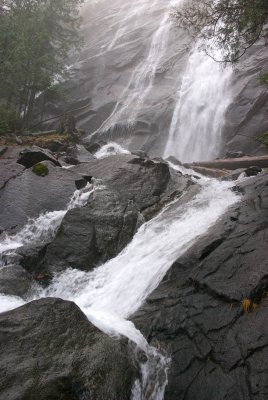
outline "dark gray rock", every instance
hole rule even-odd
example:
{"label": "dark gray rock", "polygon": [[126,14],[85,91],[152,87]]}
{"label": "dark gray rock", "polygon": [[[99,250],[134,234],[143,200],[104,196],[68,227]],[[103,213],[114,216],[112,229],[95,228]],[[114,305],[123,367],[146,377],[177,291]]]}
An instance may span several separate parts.
{"label": "dark gray rock", "polygon": [[57,400],[61,399],[76,400],[83,399],[106,400],[129,400],[131,396],[131,389],[137,374],[136,367],[128,346],[125,342],[113,340],[102,333],[92,325],[81,311],[74,303],[52,298],[48,298],[32,302],[13,311],[7,312],[0,315],[0,343],[1,357],[0,361],[1,383],[0,400]]}
{"label": "dark gray rock", "polygon": [[47,146],[49,150],[54,153],[65,152],[68,146],[68,144],[58,140],[55,140],[51,142]]}
{"label": "dark gray rock", "polygon": [[0,159],[0,191],[2,190],[9,181],[15,178],[21,174],[25,169],[26,168],[21,165],[17,164],[16,161],[9,159]]}
{"label": "dark gray rock", "polygon": [[63,270],[69,267],[85,270],[89,270],[115,256],[130,242],[134,234],[143,221],[142,217],[139,213],[136,205],[131,202],[126,202],[121,199],[117,193],[108,189],[104,189],[96,192],[89,200],[86,207],[72,210],[68,212],[63,221],[53,242],[48,245],[42,265],[40,270],[52,273]]}
{"label": "dark gray rock", "polygon": [[228,151],[226,154],[225,158],[238,158],[246,156],[246,154],[244,152],[240,151]]}
{"label": "dark gray rock", "polygon": [[7,295],[23,297],[28,293],[31,288],[33,282],[30,274],[25,271],[22,267],[15,265],[10,265],[0,269],[0,293]]}
{"label": "dark gray rock", "polygon": [[50,161],[56,165],[57,166],[61,166],[61,165],[53,156],[48,150],[45,150],[35,146],[31,147],[33,148],[23,150],[20,154],[20,156],[17,162],[27,168],[30,168],[34,166],[34,165],[43,161]]}
{"label": "dark gray rock", "polygon": [[3,156],[8,149],[8,147],[6,146],[0,146],[0,157]]}
{"label": "dark gray rock", "polygon": [[222,134],[223,136],[225,145],[221,153],[224,154],[228,151],[236,151],[239,149],[246,154],[268,154],[259,139],[262,134],[267,131],[268,121],[267,109],[268,93],[267,88],[261,84],[259,79],[260,74],[268,70],[267,48],[265,45],[265,39],[263,38],[251,47],[237,64],[233,74],[232,88],[233,100],[226,113],[226,123],[225,128]]}
{"label": "dark gray rock", "polygon": [[[75,181],[81,177],[72,171],[54,166],[55,165],[46,161],[44,162],[48,169],[48,175],[41,177],[33,173],[31,169],[26,169],[18,164],[14,170],[11,168],[8,172],[12,178],[16,175],[15,179],[10,179],[0,191],[0,225],[6,230],[18,230],[27,222],[28,218],[36,218],[42,213],[48,211],[55,211],[65,209],[76,188]],[[10,165],[15,166],[7,161],[6,168],[8,169]],[[2,169],[0,175],[4,172]]]}
{"label": "dark gray rock", "polygon": [[262,168],[258,166],[252,166],[248,168],[247,168],[245,172],[248,177],[255,176],[259,174],[261,171],[262,173]]}
{"label": "dark gray rock", "polygon": [[[268,252],[268,174],[263,173],[240,184],[238,189],[245,194],[239,203],[233,206],[220,221],[193,245],[191,249],[174,263],[161,284],[147,300],[145,304],[133,319],[137,327],[141,329],[152,344],[159,344],[166,349],[172,360],[170,367],[165,400],[203,400],[214,399],[221,400],[264,400],[268,394],[267,378],[268,374],[268,300],[267,296],[268,284],[267,266]],[[247,304],[242,305],[242,300],[249,298],[248,314],[245,309]]]}
{"label": "dark gray rock", "polygon": [[[82,175],[89,176],[100,179],[111,188],[119,193],[120,197],[125,201],[131,200],[135,202],[140,210],[142,210],[158,202],[161,196],[165,191],[170,179],[170,174],[168,166],[165,162],[159,162],[148,159],[144,159],[133,155],[121,154],[98,160],[71,168],[71,170]],[[181,183],[188,180],[182,178]]]}
{"label": "dark gray rock", "polygon": [[85,147],[87,151],[94,155],[97,151],[101,149],[101,147],[107,144],[108,143],[104,141],[100,141],[96,143],[84,143],[84,147]]}
{"label": "dark gray rock", "polygon": [[230,172],[224,177],[220,179],[224,181],[229,180],[237,180],[241,174],[245,173],[246,171],[246,169],[244,168],[240,168],[232,171],[228,171]]}
{"label": "dark gray rock", "polygon": [[161,210],[163,206],[186,191],[192,182],[174,171],[170,172],[167,164],[163,162],[144,159],[131,155],[118,155],[70,168],[88,179],[92,176],[101,180],[105,187],[94,192],[85,207],[78,209],[71,210],[66,214],[55,238],[47,247],[44,258],[36,267],[36,271],[52,273],[70,267],[88,270],[116,256],[131,240],[138,228],[145,220],[149,220]]}

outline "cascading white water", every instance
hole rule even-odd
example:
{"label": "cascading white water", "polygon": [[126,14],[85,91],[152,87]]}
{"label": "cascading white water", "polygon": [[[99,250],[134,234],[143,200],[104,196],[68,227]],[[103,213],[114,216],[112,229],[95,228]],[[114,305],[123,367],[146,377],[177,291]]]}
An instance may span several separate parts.
{"label": "cascading white water", "polygon": [[174,156],[182,162],[187,162],[209,160],[216,158],[219,154],[221,146],[221,135],[225,120],[225,113],[232,100],[230,88],[230,80],[232,73],[232,68],[228,66],[224,67],[205,54],[199,51],[197,43],[190,56],[187,67],[181,83],[178,90],[176,103],[172,119],[165,151],[165,157]]}
{"label": "cascading white water", "polygon": [[130,154],[130,152],[129,151],[124,149],[123,147],[118,144],[114,142],[109,142],[109,143],[100,148],[94,155],[97,159],[100,159],[108,157],[112,155],[121,154]]}
{"label": "cascading white water", "polygon": [[84,206],[87,202],[90,195],[95,190],[92,185],[88,184],[85,188],[76,191],[70,200],[65,210],[61,210],[42,214],[36,219],[30,219],[23,229],[14,235],[4,235],[0,241],[0,267],[6,265],[9,255],[13,255],[13,251],[25,245],[29,245],[34,246],[46,242],[51,241],[55,235],[62,221],[68,210],[75,208]]}
{"label": "cascading white water", "polygon": [[[41,289],[33,299],[52,296],[74,301],[84,312],[92,323],[108,334],[114,336],[123,335],[127,337],[147,354],[148,360],[142,367],[143,378],[141,382],[135,382],[132,396],[133,400],[142,400],[146,398],[153,400],[162,400],[167,379],[168,360],[148,345],[145,339],[142,335],[128,319],[142,304],[146,298],[159,284],[174,261],[188,249],[200,236],[204,234],[227,209],[238,200],[237,195],[229,189],[232,183],[221,182],[211,179],[203,178],[197,182],[202,184],[200,192],[187,204],[181,204],[176,201],[167,206],[157,217],[142,226],[134,237],[132,241],[118,256],[91,272],[86,272],[70,269],[55,277],[51,285],[46,289]],[[1,304],[1,311],[14,308],[24,303],[22,299],[6,296],[0,296]]]}
{"label": "cascading white water", "polygon": [[[172,7],[177,5],[183,0],[171,0],[166,4],[162,19],[159,22],[159,26],[152,37],[148,53],[146,59],[141,61],[136,68],[134,68],[129,81],[125,88],[120,95],[118,99],[115,107],[108,119],[104,122],[92,136],[99,132],[108,131],[112,128],[116,127],[117,124],[125,124],[129,126],[134,124],[147,96],[152,89],[157,69],[166,51],[170,31],[172,24],[170,20],[170,14]],[[138,3],[138,8],[134,8],[132,12],[136,15],[141,13],[148,4],[144,2],[142,8]],[[108,48],[112,47],[121,35],[122,26],[120,27],[110,45]],[[151,5],[151,9],[158,0],[154,0]]]}

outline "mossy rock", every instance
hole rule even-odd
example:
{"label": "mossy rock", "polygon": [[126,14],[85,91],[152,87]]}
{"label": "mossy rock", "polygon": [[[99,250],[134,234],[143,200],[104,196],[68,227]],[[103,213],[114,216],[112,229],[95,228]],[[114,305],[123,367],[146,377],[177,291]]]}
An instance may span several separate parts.
{"label": "mossy rock", "polygon": [[42,176],[43,177],[49,174],[49,170],[47,166],[41,163],[39,163],[35,164],[32,168],[32,172],[39,176]]}

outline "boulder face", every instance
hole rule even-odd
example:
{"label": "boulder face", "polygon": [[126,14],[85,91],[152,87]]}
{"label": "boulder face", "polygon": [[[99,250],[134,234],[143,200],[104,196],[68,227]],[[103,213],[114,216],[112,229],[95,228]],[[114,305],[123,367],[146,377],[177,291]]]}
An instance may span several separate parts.
{"label": "boulder face", "polygon": [[228,109],[225,117],[226,119],[225,128],[223,132],[224,144],[222,151],[222,156],[227,151],[236,151],[241,150],[247,154],[267,154],[259,139],[260,136],[268,130],[268,115],[267,111],[268,97],[267,85],[262,85],[259,80],[261,73],[268,71],[267,47],[263,38],[251,47],[237,64],[233,74],[232,86],[233,96],[232,102]]}
{"label": "boulder face", "polygon": [[262,400],[268,396],[267,378],[268,374],[268,300],[267,296],[268,288],[267,262],[268,256],[268,173],[263,173],[239,184],[237,188],[242,194],[241,202],[232,207],[221,220],[196,242],[188,252],[174,263],[161,284],[147,300],[144,305],[133,318],[136,325],[146,336],[151,344],[158,343],[166,349],[171,358],[171,362],[165,400],[205,400],[210,399],[247,400],[251,399]]}
{"label": "boulder face", "polygon": [[52,273],[70,267],[86,270],[90,270],[96,266],[116,256],[132,239],[137,230],[145,220],[152,218],[166,203],[179,196],[193,183],[179,174],[172,176],[166,163],[142,158],[131,155],[118,155],[74,167],[70,170],[87,177],[91,176],[100,180],[103,186],[97,189],[90,197],[88,203],[84,208],[69,210],[64,218],[55,238],[46,248],[44,258],[40,261],[39,265],[35,265],[35,270]]}
{"label": "boulder face", "polygon": [[7,312],[0,315],[0,338],[1,358],[0,362],[1,382],[0,400],[57,400],[62,399],[75,400],[88,399],[101,400],[105,399],[114,400],[129,400],[131,396],[131,390],[137,375],[137,369],[130,350],[126,342],[113,340],[96,329],[74,303],[52,298],[32,302],[13,311]]}
{"label": "boulder face", "polygon": [[20,155],[19,159],[17,160],[18,164],[20,164],[27,168],[30,168],[34,166],[34,165],[43,161],[49,161],[56,165],[57,166],[61,166],[61,165],[53,156],[48,150],[46,150],[36,147],[31,147],[33,148],[23,150]]}
{"label": "boulder face", "polygon": [[106,261],[118,254],[131,240],[134,234],[143,221],[143,219],[135,205],[122,201],[116,192],[106,189],[95,192],[89,201],[86,207],[72,210],[68,212],[62,223],[54,240],[48,245],[41,268],[52,273],[71,267],[85,270],[92,269],[97,265]]}
{"label": "boulder face", "polygon": [[28,293],[32,286],[32,278],[30,274],[25,271],[22,267],[15,265],[10,265],[0,269],[0,293],[7,295],[23,297]]}
{"label": "boulder face", "polygon": [[53,211],[64,210],[76,189],[75,181],[80,177],[70,170],[57,167],[49,161],[42,162],[47,168],[48,172],[46,176],[39,176],[30,169],[25,169],[21,166],[15,170],[11,169],[11,178],[7,180],[5,185],[0,191],[0,200],[1,204],[0,213],[0,225],[7,231],[20,229],[27,222],[29,218],[36,218],[42,213],[48,211]]}

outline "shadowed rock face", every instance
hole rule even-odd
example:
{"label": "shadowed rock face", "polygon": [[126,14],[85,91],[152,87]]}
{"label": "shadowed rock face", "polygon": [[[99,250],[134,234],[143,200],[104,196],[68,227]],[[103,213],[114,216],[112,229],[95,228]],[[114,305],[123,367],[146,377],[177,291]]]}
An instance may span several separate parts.
{"label": "shadowed rock face", "polygon": [[137,230],[145,220],[152,218],[166,203],[179,196],[192,184],[190,180],[180,175],[174,176],[170,172],[167,164],[161,161],[146,159],[131,155],[117,155],[105,159],[92,161],[72,168],[75,172],[85,176],[92,176],[102,180],[104,187],[95,191],[90,197],[87,205],[83,208],[70,210],[65,216],[54,240],[47,247],[42,261],[32,269],[32,262],[27,261],[25,267],[34,272],[39,268],[52,274],[57,271],[62,271],[68,267],[88,270],[116,256],[132,239]]}
{"label": "shadowed rock face", "polygon": [[[238,186],[243,195],[241,202],[237,204],[203,237],[181,258],[175,262],[162,283],[148,299],[146,303],[133,319],[135,323],[146,335],[152,344],[158,342],[166,348],[172,359],[170,367],[168,387],[165,396],[165,400],[176,400],[180,399],[191,400],[223,399],[234,400],[265,399],[268,394],[267,380],[268,368],[267,358],[268,354],[268,301],[267,297],[268,285],[267,263],[268,255],[268,174],[264,173],[255,178],[251,178]],[[241,301],[246,298],[250,299],[249,313],[244,312]]]}
{"label": "shadowed rock face", "polygon": [[[6,230],[17,230],[21,228],[25,225],[29,218],[36,218],[42,213],[48,211],[64,210],[76,189],[75,181],[80,177],[73,172],[59,167],[55,167],[52,163],[47,161],[43,162],[48,169],[48,173],[45,177],[37,175],[30,169],[25,169],[20,165],[11,160],[10,163],[10,175],[13,174],[0,191],[0,200],[1,204],[0,213],[0,225]],[[20,168],[15,167],[16,165]]]}
{"label": "shadowed rock face", "polygon": [[227,151],[234,151],[241,150],[248,154],[266,154],[265,150],[257,139],[268,130],[268,114],[267,110],[268,98],[268,94],[267,85],[261,85],[259,80],[260,74],[268,71],[268,49],[264,44],[264,40],[260,40],[248,50],[241,60],[236,64],[233,75],[232,87],[233,89],[233,101],[226,113],[226,126],[223,134],[225,145],[222,152],[222,156]]}
{"label": "shadowed rock face", "polygon": [[92,325],[81,311],[74,303],[52,298],[32,302],[13,311],[7,312],[0,315],[0,341],[1,357],[0,364],[1,376],[0,380],[1,384],[0,400],[54,400],[65,399],[71,400],[88,399],[101,400],[105,399],[114,400],[130,400],[132,386],[137,375],[135,363],[126,342],[112,340]]}

